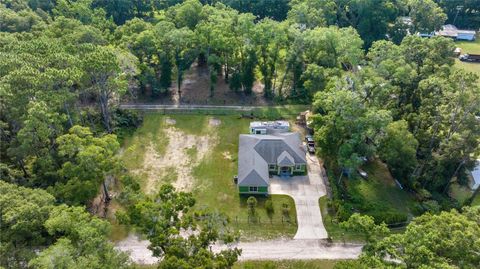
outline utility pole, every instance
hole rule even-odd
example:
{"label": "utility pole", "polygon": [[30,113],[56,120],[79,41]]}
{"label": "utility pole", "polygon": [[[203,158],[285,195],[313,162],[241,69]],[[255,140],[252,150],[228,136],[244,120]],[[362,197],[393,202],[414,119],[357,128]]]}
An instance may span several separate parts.
{"label": "utility pole", "polygon": [[456,10],[457,10],[455,17],[452,24],[455,25],[456,20],[458,16],[460,10],[462,10],[464,6],[462,5],[458,5],[460,6],[456,6]]}

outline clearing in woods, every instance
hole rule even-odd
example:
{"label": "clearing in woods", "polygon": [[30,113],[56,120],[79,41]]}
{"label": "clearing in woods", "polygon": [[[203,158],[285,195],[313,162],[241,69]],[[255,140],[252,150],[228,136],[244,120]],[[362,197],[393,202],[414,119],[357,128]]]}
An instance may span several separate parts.
{"label": "clearing in woods", "polygon": [[[271,195],[275,212],[271,221],[268,217],[264,205],[267,198],[263,197],[257,197],[258,203],[257,209],[258,221],[254,223],[248,221],[248,217],[246,201],[247,197],[240,197],[232,177],[237,174],[238,135],[242,133],[247,133],[250,119],[241,118],[237,115],[225,116],[181,115],[163,115],[152,113],[145,116],[143,125],[132,135],[126,138],[123,146],[124,150],[121,157],[128,169],[134,172],[141,181],[142,190],[148,194],[153,194],[161,184],[170,183],[180,190],[192,191],[197,201],[196,208],[206,208],[226,214],[229,218],[233,227],[241,231],[242,239],[248,241],[260,239],[287,238],[292,238],[297,230],[295,205],[291,197],[284,195]],[[290,209],[289,221],[282,214],[282,204],[287,204]]]}

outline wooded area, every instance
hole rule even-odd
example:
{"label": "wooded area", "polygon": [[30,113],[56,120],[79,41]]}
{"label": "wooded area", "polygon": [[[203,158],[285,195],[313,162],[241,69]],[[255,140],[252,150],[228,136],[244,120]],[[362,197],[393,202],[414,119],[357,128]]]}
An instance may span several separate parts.
{"label": "wooded area", "polygon": [[[347,221],[355,211],[354,202],[338,178],[360,167],[363,159],[378,159],[384,162],[395,179],[419,199],[419,213],[456,209],[461,211],[463,206],[449,197],[448,190],[452,183],[468,185],[468,175],[480,153],[480,86],[478,75],[454,67],[455,41],[441,37],[424,38],[408,33],[431,32],[448,23],[479,30],[480,24],[480,0],[280,0],[243,1],[239,0],[136,0],[0,0],[0,265],[9,268],[48,268],[52,267],[121,268],[130,266],[125,255],[115,250],[107,240],[109,224],[87,213],[105,181],[114,181],[125,188],[123,194],[134,195],[138,188],[118,155],[123,137],[143,123],[140,114],[118,108],[120,103],[142,97],[155,101],[175,93],[182,99],[181,87],[184,76],[194,63],[207,72],[210,82],[208,91],[213,95],[218,80],[224,80],[239,97],[251,95],[255,83],[261,85],[264,97],[274,104],[306,104],[312,106],[315,137],[320,153],[336,182],[333,206],[340,221]],[[167,255],[160,268],[196,267],[199,259],[215,268],[230,268],[241,253],[235,250],[214,254],[206,247],[218,239],[234,240],[234,232],[210,223],[229,223],[223,216],[189,210],[196,202],[188,194],[175,192],[166,186],[156,197],[130,196],[125,201],[127,212],[119,218],[147,234],[154,228],[158,232],[147,237],[152,241],[155,255]],[[186,227],[205,231],[188,239],[165,236]],[[437,218],[459,218],[464,222],[479,211],[472,211],[444,213]],[[146,222],[155,212],[176,221]],[[158,201],[172,199],[178,202],[165,205]],[[411,26],[403,22],[405,15],[412,19]],[[406,233],[404,240],[409,243],[413,235]],[[189,218],[178,220],[181,214],[187,214]]]}

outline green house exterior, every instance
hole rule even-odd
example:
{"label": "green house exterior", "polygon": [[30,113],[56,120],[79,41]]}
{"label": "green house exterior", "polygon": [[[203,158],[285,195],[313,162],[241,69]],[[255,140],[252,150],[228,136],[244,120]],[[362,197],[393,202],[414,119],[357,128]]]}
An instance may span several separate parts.
{"label": "green house exterior", "polygon": [[264,194],[264,195],[268,194],[268,186],[238,186],[239,192],[241,194]]}
{"label": "green house exterior", "polygon": [[260,134],[240,135],[239,150],[238,177],[237,186],[240,194],[257,194],[268,195],[270,177],[275,175],[286,178],[296,175],[305,175],[307,170],[306,161],[306,153],[298,133],[283,132],[269,135]]}

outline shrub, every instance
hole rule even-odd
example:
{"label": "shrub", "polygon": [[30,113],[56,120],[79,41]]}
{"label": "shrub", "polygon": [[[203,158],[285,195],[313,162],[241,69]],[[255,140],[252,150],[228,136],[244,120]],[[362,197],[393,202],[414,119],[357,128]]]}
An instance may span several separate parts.
{"label": "shrub", "polygon": [[274,211],[273,203],[271,199],[268,199],[265,203],[265,209],[268,216],[270,220],[270,222],[272,222]]}
{"label": "shrub", "polygon": [[422,202],[422,206],[424,210],[432,213],[437,213],[439,212],[441,208],[437,201],[433,200],[429,200]]}
{"label": "shrub", "polygon": [[408,218],[407,214],[399,212],[389,211],[377,211],[371,214],[370,214],[374,219],[376,224],[380,224],[380,223],[384,222],[388,225],[397,224],[406,222]]}
{"label": "shrub", "polygon": [[347,203],[341,204],[342,203],[338,204],[338,207],[336,216],[337,218],[340,222],[347,221],[353,213],[353,207],[349,204]]}
{"label": "shrub", "polygon": [[248,214],[249,221],[251,219],[255,221],[256,213],[257,200],[254,196],[250,196],[247,200]]}

